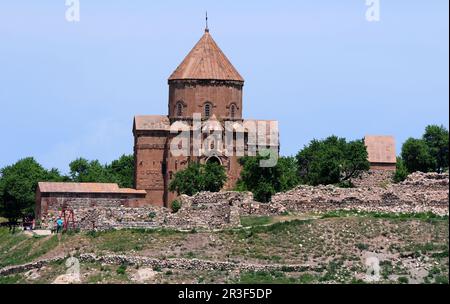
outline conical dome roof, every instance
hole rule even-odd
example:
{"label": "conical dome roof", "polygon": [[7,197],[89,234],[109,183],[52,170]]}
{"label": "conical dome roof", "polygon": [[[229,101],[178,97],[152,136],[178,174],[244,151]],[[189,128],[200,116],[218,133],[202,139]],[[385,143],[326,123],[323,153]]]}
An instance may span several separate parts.
{"label": "conical dome roof", "polygon": [[169,78],[169,81],[174,80],[212,80],[235,81],[243,82],[244,80],[225,55],[213,39],[208,30],[206,30],[204,35]]}

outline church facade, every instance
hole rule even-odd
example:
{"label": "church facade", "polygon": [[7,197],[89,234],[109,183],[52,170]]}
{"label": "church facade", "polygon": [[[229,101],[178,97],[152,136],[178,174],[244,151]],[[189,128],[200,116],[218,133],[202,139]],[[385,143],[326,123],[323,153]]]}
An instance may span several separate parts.
{"label": "church facade", "polygon": [[225,188],[232,189],[239,178],[241,169],[238,161],[239,157],[246,155],[252,156],[263,148],[277,155],[279,150],[278,125],[277,121],[243,120],[243,94],[244,80],[213,39],[207,28],[200,40],[168,79],[169,90],[168,115],[148,115],[135,117],[133,126],[135,166],[135,189],[147,191],[145,204],[170,207],[171,202],[176,198],[176,193],[172,193],[168,190],[170,182],[178,171],[185,169],[190,162],[206,163],[215,162],[223,166],[228,178]]}

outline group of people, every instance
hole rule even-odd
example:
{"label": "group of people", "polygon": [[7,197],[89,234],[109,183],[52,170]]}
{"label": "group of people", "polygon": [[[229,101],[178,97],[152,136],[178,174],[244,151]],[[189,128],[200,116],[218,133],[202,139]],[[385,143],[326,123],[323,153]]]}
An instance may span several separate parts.
{"label": "group of people", "polygon": [[27,216],[26,216],[22,219],[23,227],[24,230],[34,230],[36,225],[36,222],[34,216],[29,215]]}
{"label": "group of people", "polygon": [[64,225],[64,221],[60,216],[56,217],[58,218],[52,217],[49,220],[48,227],[51,229],[52,233],[57,233],[57,234],[63,231]]}

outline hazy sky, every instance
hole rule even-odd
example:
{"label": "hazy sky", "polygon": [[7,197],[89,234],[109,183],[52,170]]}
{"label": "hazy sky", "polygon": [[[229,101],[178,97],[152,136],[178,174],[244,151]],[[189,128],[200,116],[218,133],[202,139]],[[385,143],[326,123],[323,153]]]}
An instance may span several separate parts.
{"label": "hazy sky", "polygon": [[71,24],[65,20],[65,0],[0,0],[0,167],[32,155],[47,168],[56,167],[67,173],[69,162],[80,157],[108,162],[133,151],[132,121],[135,114],[167,114],[168,77],[203,34],[205,9],[209,12],[211,34],[246,80],[244,91],[244,114],[246,118],[279,119],[282,155],[293,155],[313,138],[322,138],[332,134],[357,140],[367,134],[395,135],[398,150],[407,137],[419,137],[428,123],[449,125],[449,82],[448,0],[381,0],[381,22],[367,22],[365,0],[244,1],[177,1],[81,0],[81,22]]}

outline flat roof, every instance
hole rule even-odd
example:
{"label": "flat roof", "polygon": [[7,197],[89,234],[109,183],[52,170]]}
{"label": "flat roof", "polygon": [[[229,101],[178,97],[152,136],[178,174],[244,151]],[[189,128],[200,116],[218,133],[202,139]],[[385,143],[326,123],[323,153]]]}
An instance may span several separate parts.
{"label": "flat roof", "polygon": [[119,188],[118,184],[110,183],[74,183],[52,182],[38,182],[38,188],[41,193],[89,193],[112,194],[128,194],[145,195],[147,191],[143,190],[139,190],[124,188]]}

